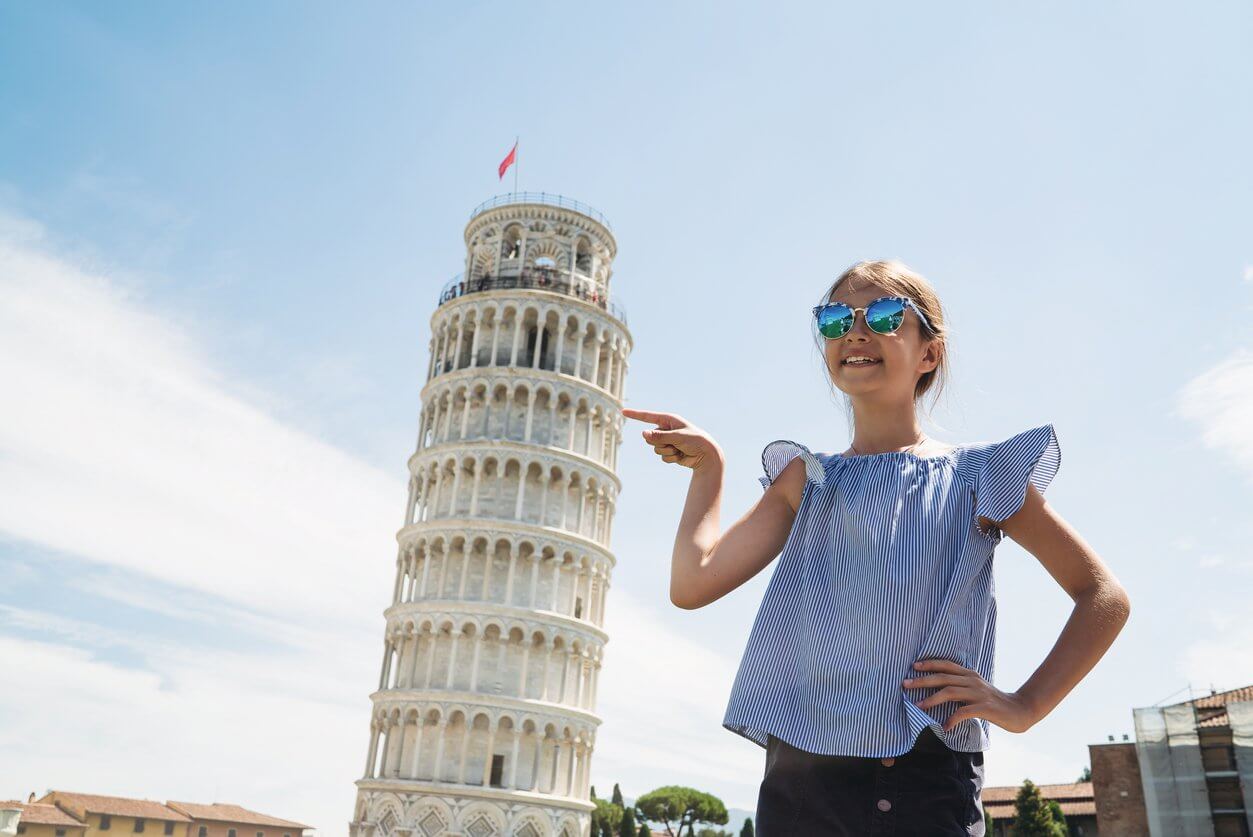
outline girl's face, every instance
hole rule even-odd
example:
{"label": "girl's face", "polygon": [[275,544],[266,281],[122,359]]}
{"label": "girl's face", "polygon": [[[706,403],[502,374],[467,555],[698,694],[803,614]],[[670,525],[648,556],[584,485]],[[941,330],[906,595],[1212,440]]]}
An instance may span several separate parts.
{"label": "girl's face", "polygon": [[[839,339],[825,339],[824,355],[829,374],[838,388],[851,396],[872,394],[885,395],[899,394],[902,399],[912,399],[916,383],[921,375],[936,368],[939,361],[939,347],[937,341],[924,338],[922,325],[914,311],[907,308],[901,326],[892,334],[880,334],[870,329],[865,321],[864,311],[857,311],[853,328]],[[854,291],[847,281],[832,293],[829,302],[842,302],[854,308],[864,307],[879,297],[892,294],[876,285],[862,285]],[[857,356],[873,357],[873,363],[851,366],[846,359]]]}

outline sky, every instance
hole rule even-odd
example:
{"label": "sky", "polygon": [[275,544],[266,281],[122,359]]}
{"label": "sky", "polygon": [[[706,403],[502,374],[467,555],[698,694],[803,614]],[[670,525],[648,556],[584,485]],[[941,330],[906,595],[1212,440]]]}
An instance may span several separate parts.
{"label": "sky", "polygon": [[[1072,782],[1088,762],[1087,745],[1133,733],[1132,709],[1253,683],[1251,488],[1253,484],[1253,156],[1253,12],[1246,3],[1005,5],[638,3],[606,8],[564,3],[5,3],[0,9],[0,651],[9,686],[0,696],[0,799],[59,789],[163,799],[231,802],[345,834],[369,741],[369,694],[379,678],[383,630],[438,291],[463,266],[463,228],[475,205],[514,186],[495,169],[518,136],[518,188],[577,198],[608,216],[619,246],[611,286],[632,331],[625,405],[680,414],[710,432],[728,454],[722,521],[729,526],[760,496],[761,448],[778,437],[838,453],[851,437],[812,344],[808,311],[842,269],[862,258],[901,258],[936,286],[953,331],[951,384],[923,428],[942,442],[994,441],[1051,422],[1063,457],[1046,499],[1092,546],[1131,595],[1132,616],[1108,653],[1055,710],[1023,734],[992,728],[988,784]],[[689,473],[659,460],[630,421],[620,455],[618,500],[592,783],[606,798],[616,781],[629,798],[665,784],[693,785],[742,810],[754,807],[765,751],[719,725],[769,570],[702,610],[677,610],[668,600],[670,554]],[[1034,558],[1007,538],[996,550],[997,688],[1016,690],[1044,659],[1071,611],[1071,601]]]}

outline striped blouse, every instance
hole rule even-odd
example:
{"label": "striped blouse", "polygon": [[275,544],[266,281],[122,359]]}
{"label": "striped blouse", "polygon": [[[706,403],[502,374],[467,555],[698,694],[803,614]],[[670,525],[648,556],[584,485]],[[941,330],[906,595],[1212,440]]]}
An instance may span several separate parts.
{"label": "striped blouse", "polygon": [[992,683],[996,616],[992,556],[1004,534],[996,526],[984,531],[976,517],[1002,522],[1023,506],[1029,481],[1043,492],[1060,466],[1060,450],[1052,424],[1044,424],[999,442],[964,444],[941,455],[924,458],[908,451],[846,456],[811,453],[804,445],[784,439],[769,443],[763,453],[763,489],[768,487],[793,457],[803,456],[807,477],[801,503],[754,621],[726,708],[723,726],[765,747],[768,732],[802,750],[821,754],[887,758],[908,752],[921,731],[928,726],[954,751],[981,751],[989,748],[988,721],[968,718],[945,734],[941,724],[962,704],[952,700],[925,710],[913,704],[942,687],[904,689],[901,680],[922,675],[911,666],[921,658],[944,658],[975,670]]}

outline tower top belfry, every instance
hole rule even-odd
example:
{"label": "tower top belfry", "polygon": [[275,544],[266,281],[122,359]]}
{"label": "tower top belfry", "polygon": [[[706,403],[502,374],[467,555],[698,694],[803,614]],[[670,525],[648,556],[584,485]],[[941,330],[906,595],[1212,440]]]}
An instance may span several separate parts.
{"label": "tower top belfry", "polygon": [[617,243],[608,220],[599,211],[576,200],[547,193],[523,192],[495,196],[474,209],[464,230],[466,253],[464,269],[445,286],[440,303],[464,293],[507,288],[532,288],[566,294],[597,305],[625,322],[625,314],[617,303],[610,300],[609,289]]}

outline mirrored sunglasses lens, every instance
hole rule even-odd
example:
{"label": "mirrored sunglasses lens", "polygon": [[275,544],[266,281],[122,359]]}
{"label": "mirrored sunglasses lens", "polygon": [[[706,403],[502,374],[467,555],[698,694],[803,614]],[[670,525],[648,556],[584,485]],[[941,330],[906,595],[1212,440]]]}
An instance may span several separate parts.
{"label": "mirrored sunglasses lens", "polygon": [[835,305],[822,308],[817,315],[818,330],[827,338],[837,338],[846,333],[851,325],[852,313],[848,307],[843,305]]}
{"label": "mirrored sunglasses lens", "polygon": [[874,331],[881,334],[891,333],[898,329],[903,322],[905,305],[899,300],[880,300],[871,305],[866,313],[867,324]]}

